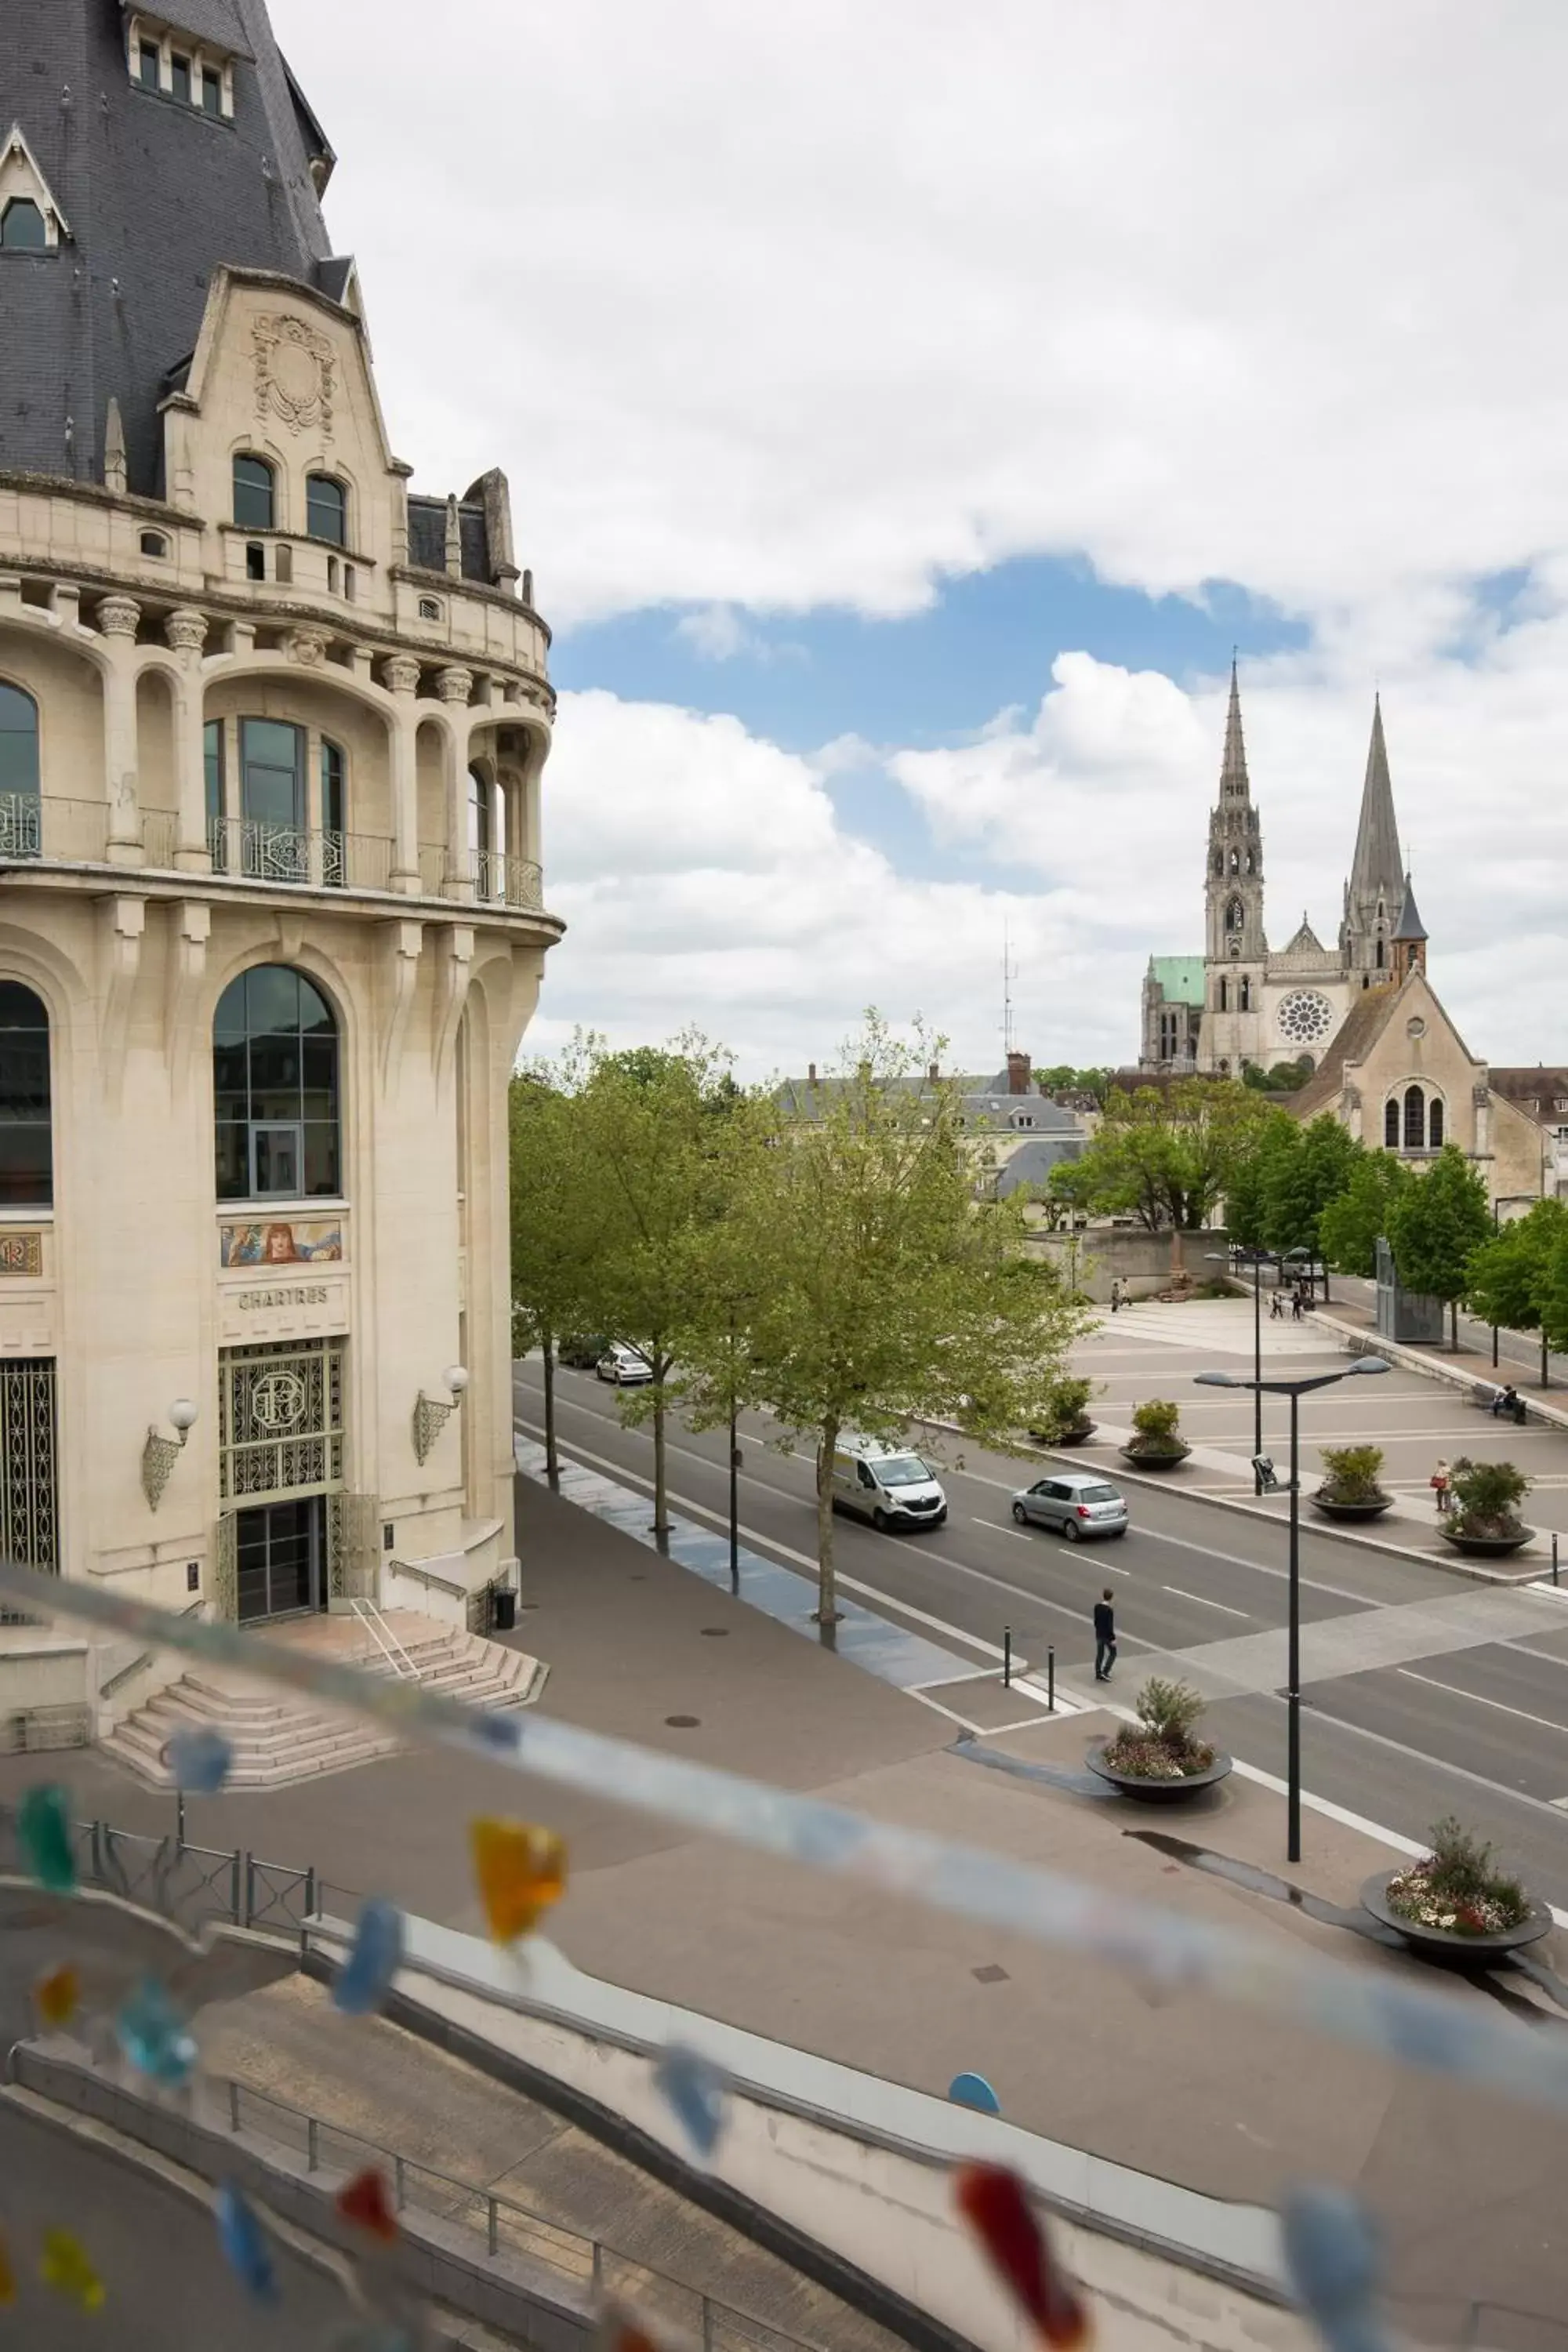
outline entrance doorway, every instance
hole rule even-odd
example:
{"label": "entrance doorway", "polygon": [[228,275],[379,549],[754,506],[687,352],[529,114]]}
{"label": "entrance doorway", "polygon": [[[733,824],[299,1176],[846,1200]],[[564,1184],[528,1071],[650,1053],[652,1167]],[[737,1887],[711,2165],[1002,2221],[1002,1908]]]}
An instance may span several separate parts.
{"label": "entrance doorway", "polygon": [[238,1619],[242,1622],[322,1608],[326,1605],[325,1551],[325,1497],[317,1495],[243,1509],[234,1515]]}

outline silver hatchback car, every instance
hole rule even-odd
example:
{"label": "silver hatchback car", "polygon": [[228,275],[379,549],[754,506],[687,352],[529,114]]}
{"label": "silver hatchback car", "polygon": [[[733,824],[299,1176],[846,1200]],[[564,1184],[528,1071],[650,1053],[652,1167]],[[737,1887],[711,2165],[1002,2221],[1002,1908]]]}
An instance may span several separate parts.
{"label": "silver hatchback car", "polygon": [[1013,1517],[1021,1525],[1035,1524],[1058,1530],[1068,1540],[1125,1535],[1129,1522],[1128,1506],[1122,1494],[1098,1473],[1066,1472],[1047,1476],[1015,1496],[1012,1505]]}

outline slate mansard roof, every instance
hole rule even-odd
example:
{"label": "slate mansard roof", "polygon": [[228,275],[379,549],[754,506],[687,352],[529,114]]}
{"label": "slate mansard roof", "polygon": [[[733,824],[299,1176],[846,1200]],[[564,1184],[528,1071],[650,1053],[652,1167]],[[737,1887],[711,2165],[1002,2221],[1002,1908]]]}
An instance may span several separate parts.
{"label": "slate mansard roof", "polygon": [[321,291],[331,248],[310,164],[324,180],[332,158],[277,47],[263,0],[166,0],[153,13],[234,56],[232,122],[131,83],[121,0],[0,0],[0,138],[16,122],[71,231],[54,252],[0,256],[0,468],[100,482],[108,401],[120,402],[132,492],[163,496],[160,397],[195,344],[212,272],[221,264],[277,272]]}

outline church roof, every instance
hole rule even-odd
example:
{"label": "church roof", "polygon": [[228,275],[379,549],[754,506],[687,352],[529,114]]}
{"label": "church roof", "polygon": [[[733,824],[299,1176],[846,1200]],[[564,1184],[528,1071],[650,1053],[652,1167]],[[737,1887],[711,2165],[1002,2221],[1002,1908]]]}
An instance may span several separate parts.
{"label": "church roof", "polygon": [[1405,876],[1404,901],[1398,923],[1394,935],[1394,940],[1414,941],[1426,941],[1428,936],[1416,906],[1409,874]]}
{"label": "church roof", "polygon": [[1389,898],[1398,894],[1404,874],[1379,698],[1374,698],[1374,710],[1353,861],[1349,886],[1352,905],[1363,898],[1375,898],[1380,892]]}
{"label": "church roof", "polygon": [[1309,1118],[1332,1107],[1342,1090],[1346,1065],[1363,1061],[1399,1000],[1400,989],[1393,983],[1363,991],[1357,997],[1310,1080],[1289,1097],[1289,1109],[1298,1118]]}
{"label": "church roof", "polygon": [[0,0],[0,53],[9,63],[0,133],[15,116],[70,229],[56,251],[4,257],[5,333],[0,348],[0,468],[100,482],[109,401],[117,401],[123,424],[131,490],[163,494],[160,403],[170,373],[195,348],[212,272],[222,264],[277,273],[315,289],[331,247],[310,167],[325,143],[279,51],[264,0],[163,0],[157,16],[233,57],[234,116],[230,122],[131,81],[121,0]]}
{"label": "church roof", "polygon": [[1324,949],[1311,928],[1307,913],[1304,911],[1301,923],[1283,951],[1287,955],[1298,953],[1325,953]]}
{"label": "church roof", "polygon": [[1246,799],[1250,793],[1241,717],[1237,662],[1233,659],[1220,783],[1220,799]]}
{"label": "church roof", "polygon": [[1173,955],[1150,958],[1149,976],[1161,990],[1166,1002],[1203,1007],[1205,1000],[1205,963],[1203,955]]}

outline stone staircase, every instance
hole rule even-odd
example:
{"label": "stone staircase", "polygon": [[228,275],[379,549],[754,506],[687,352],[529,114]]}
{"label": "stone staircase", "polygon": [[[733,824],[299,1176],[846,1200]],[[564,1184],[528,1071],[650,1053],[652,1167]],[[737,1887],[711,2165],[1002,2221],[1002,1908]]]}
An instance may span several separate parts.
{"label": "stone staircase", "polygon": [[[319,1707],[276,1686],[205,1664],[190,1671],[115,1727],[100,1743],[101,1752],[150,1785],[166,1789],[172,1782],[163,1758],[168,1740],[180,1728],[218,1729],[230,1740],[235,1756],[225,1790],[257,1790],[315,1778],[392,1755],[404,1745],[395,1736],[362,1718]],[[486,1712],[521,1706],[537,1699],[549,1670],[523,1652],[411,1612],[391,1611],[381,1622],[419,1683]],[[310,1650],[379,1679],[394,1678],[399,1669],[365,1627],[351,1618],[331,1617],[274,1631],[271,1639]]]}

